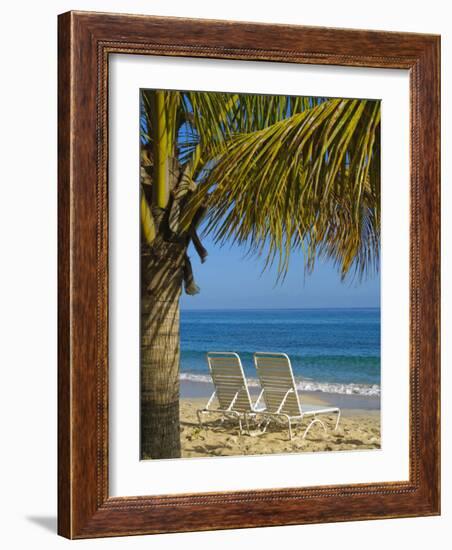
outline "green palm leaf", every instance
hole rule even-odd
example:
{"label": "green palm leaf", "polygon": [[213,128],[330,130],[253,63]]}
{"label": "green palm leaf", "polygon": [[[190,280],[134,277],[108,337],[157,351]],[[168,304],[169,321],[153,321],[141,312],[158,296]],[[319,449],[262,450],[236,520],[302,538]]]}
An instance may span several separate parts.
{"label": "green palm leaf", "polygon": [[[302,249],[307,272],[312,270],[318,257],[324,257],[334,260],[343,278],[348,274],[362,276],[378,269],[380,225],[380,101],[197,92],[166,92],[160,92],[164,98],[167,131],[166,154],[179,159],[184,171],[197,185],[196,191],[178,216],[180,227],[188,230],[192,219],[201,206],[209,206],[205,232],[212,233],[217,243],[236,242],[247,247],[248,252],[261,255],[265,269],[277,261],[278,275],[283,278],[288,268],[291,251]],[[154,91],[144,91],[142,95],[142,140],[152,149],[152,136],[159,134],[154,130],[155,117],[151,116]]]}
{"label": "green palm leaf", "polygon": [[250,252],[265,254],[265,266],[271,265],[277,256],[279,276],[286,274],[291,249],[303,248],[308,271],[313,268],[316,256],[325,256],[334,260],[338,265],[342,275],[353,272],[361,275],[376,268],[379,251],[379,139],[380,107],[377,101],[334,99],[321,102],[307,109],[305,104],[297,113],[283,119],[285,111],[283,106],[274,109],[273,119],[282,118],[266,126],[270,119],[263,109],[259,111],[258,102],[246,97],[238,103],[241,109],[250,108],[240,119],[249,121],[242,130],[250,130],[251,120],[262,129],[236,134],[217,142],[217,148],[208,152],[214,156],[185,213],[185,224],[200,205],[208,201],[209,215],[205,232],[212,233],[217,242],[222,243],[231,240],[247,246]]}

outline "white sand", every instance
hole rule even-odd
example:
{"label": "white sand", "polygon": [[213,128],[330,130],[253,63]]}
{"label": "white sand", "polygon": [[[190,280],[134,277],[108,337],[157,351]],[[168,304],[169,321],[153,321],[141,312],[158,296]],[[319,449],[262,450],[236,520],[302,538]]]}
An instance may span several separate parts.
{"label": "white sand", "polygon": [[[217,416],[212,415],[206,416],[204,428],[199,427],[196,415],[196,410],[205,406],[206,398],[181,398],[181,436],[183,457],[222,456],[265,454],[278,454],[290,452],[336,451],[374,449],[380,448],[380,414],[378,410],[359,410],[343,409],[338,431],[334,431],[336,415],[321,415],[327,427],[327,433],[318,423],[312,427],[304,441],[301,437],[309,421],[305,419],[299,427],[295,427],[293,441],[288,440],[288,428],[272,422],[264,434],[253,437],[245,434],[240,436],[237,422],[229,421],[222,422]],[[311,396],[303,401],[310,405],[323,403],[318,397]]]}

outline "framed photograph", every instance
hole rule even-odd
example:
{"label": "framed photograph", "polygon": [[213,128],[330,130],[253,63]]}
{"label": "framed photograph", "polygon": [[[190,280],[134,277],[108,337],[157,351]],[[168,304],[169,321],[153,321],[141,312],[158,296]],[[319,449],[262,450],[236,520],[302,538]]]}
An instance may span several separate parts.
{"label": "framed photograph", "polygon": [[61,536],[79,538],[431,515],[440,514],[440,383],[439,336],[440,308],[439,37],[431,35],[78,12],[59,15],[59,266],[59,418],[58,525]]}

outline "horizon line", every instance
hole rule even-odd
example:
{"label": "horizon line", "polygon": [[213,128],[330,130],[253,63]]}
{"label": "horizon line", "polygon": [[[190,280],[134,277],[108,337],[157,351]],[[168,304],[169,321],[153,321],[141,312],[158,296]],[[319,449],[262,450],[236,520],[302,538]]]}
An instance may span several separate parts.
{"label": "horizon line", "polygon": [[193,308],[181,307],[181,311],[228,311],[226,310],[235,311],[239,310],[244,311],[250,311],[261,310],[265,311],[278,310],[286,310],[291,311],[301,310],[326,309],[330,310],[351,309],[361,310],[366,309],[381,309],[381,306],[335,306],[331,307],[327,306],[312,306],[310,307],[217,307]]}

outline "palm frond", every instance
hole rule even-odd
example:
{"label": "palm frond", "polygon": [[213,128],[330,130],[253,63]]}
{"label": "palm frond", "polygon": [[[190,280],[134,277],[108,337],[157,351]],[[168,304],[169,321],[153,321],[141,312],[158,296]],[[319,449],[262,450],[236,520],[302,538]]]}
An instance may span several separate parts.
{"label": "palm frond", "polygon": [[[185,223],[201,204],[208,201],[209,215],[205,231],[212,234],[219,244],[229,240],[247,246],[249,251],[265,256],[264,265],[269,267],[278,257],[278,272],[281,277],[286,273],[291,250],[301,248],[305,251],[306,269],[313,269],[316,256],[326,256],[337,263],[343,277],[348,273],[355,272],[361,274],[378,266],[379,228],[379,139],[380,105],[378,101],[343,99],[333,99],[320,102],[284,118],[284,107],[275,108],[274,118],[283,117],[270,125],[264,126],[269,119],[251,100],[249,106],[257,109],[248,113],[249,125],[243,122],[243,132],[222,141],[185,213]],[[253,117],[256,123],[263,125],[262,129],[250,131]],[[244,108],[241,97],[239,105]],[[247,118],[242,113],[239,118]]]}
{"label": "palm frond", "polygon": [[[336,263],[343,278],[348,274],[362,276],[378,269],[380,220],[380,102],[367,100],[193,92],[165,92],[165,111],[168,128],[167,135],[168,149],[198,186],[182,213],[179,226],[188,228],[195,212],[207,204],[208,210],[205,232],[212,233],[217,243],[236,242],[247,247],[248,252],[262,257],[264,269],[277,262],[278,275],[283,278],[287,271],[291,251],[299,249],[304,253],[306,271],[312,270],[318,257],[326,257]],[[142,91],[141,140],[153,149],[152,136],[156,135],[152,113],[152,91]]]}

